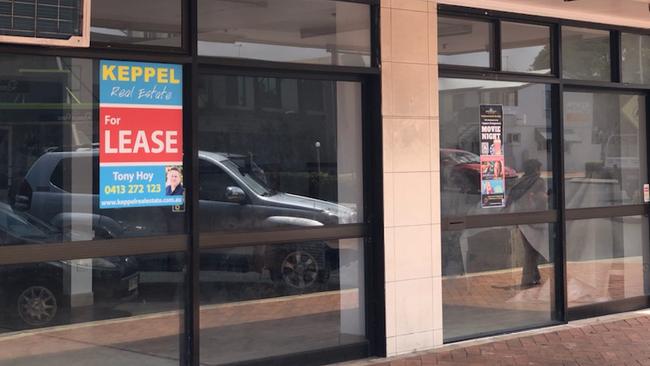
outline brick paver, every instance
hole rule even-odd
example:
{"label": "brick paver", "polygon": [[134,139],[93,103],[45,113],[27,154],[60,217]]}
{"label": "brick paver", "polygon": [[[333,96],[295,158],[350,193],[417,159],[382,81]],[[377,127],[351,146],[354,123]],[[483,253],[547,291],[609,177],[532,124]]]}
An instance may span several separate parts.
{"label": "brick paver", "polygon": [[436,350],[387,359],[368,360],[341,364],[339,366],[425,366],[438,365],[442,366],[531,365],[585,366],[626,365],[650,365],[650,310],[585,320],[543,330],[508,335],[454,344],[442,347]]}

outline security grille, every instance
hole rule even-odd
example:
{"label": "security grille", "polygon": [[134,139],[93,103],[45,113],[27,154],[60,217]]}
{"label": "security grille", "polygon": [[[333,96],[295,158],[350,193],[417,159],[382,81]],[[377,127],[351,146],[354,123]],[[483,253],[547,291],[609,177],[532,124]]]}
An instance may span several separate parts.
{"label": "security grille", "polygon": [[89,23],[90,5],[89,0],[0,0],[0,42],[36,44],[87,47],[89,43]]}

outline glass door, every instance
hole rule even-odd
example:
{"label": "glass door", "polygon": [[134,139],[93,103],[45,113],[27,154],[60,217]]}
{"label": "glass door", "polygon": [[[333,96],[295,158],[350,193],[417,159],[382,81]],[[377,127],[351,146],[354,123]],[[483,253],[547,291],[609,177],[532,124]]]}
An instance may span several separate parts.
{"label": "glass door", "polygon": [[547,84],[452,78],[441,78],[439,83],[440,93],[440,137],[442,237],[442,275],[444,338],[446,342],[474,337],[481,335],[549,324],[556,320],[555,288],[556,202],[551,140],[552,112],[552,87]]}
{"label": "glass door", "polygon": [[568,90],[563,93],[564,197],[566,212],[566,280],[569,317],[574,318],[583,312],[604,311],[612,304],[625,306],[643,298],[647,293],[647,272],[643,269],[648,259],[648,222],[645,213],[644,185],[648,183],[647,171],[646,126],[646,95],[611,91],[601,92],[578,90]]}

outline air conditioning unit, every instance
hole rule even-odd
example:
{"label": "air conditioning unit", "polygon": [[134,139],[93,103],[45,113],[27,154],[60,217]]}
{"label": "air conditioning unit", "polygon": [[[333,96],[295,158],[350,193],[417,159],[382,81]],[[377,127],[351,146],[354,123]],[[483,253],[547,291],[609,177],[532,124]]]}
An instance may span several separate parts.
{"label": "air conditioning unit", "polygon": [[91,0],[0,0],[0,43],[72,47],[90,47],[90,13]]}

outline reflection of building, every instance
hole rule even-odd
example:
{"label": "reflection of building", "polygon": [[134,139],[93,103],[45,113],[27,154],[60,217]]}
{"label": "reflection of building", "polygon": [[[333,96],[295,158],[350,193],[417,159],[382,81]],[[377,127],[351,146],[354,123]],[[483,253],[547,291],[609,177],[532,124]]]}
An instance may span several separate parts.
{"label": "reflection of building", "polygon": [[[311,365],[424,350],[460,340],[565,322],[574,318],[637,308],[650,296],[648,231],[643,185],[648,182],[646,100],[650,66],[647,6],[639,1],[489,1],[252,0],[93,0],[92,13],[83,15],[74,1],[0,2],[0,35],[49,38],[61,46],[0,44],[0,313],[0,363],[37,363],[46,356],[53,366],[82,363],[213,365]],[[105,64],[129,66],[115,71],[115,83],[127,83],[115,94],[146,96],[148,103],[136,103],[140,116],[114,146],[135,146],[128,137],[143,131],[168,136],[172,129],[152,110],[174,111],[182,142],[183,204],[166,205],[143,195],[164,190],[143,167],[179,165],[177,161],[156,161],[155,149],[146,150],[134,165],[102,161],[102,122],[120,124],[133,104],[102,101]],[[493,194],[505,193],[504,205],[484,205],[479,111],[483,105],[503,106],[503,135],[498,144],[503,149],[503,180],[488,178]],[[151,95],[163,90],[169,65],[180,73],[178,104],[165,104]],[[117,208],[101,206],[106,195],[116,195]],[[90,39],[90,48],[68,41],[68,36]],[[109,120],[99,117],[112,107],[119,110]],[[130,70],[154,70],[155,79]],[[90,20],[90,35],[86,33],[81,20]],[[147,205],[129,207],[133,200]]]}
{"label": "reflection of building", "polygon": [[5,167],[0,167],[0,187],[7,189],[13,185],[18,184],[31,165],[47,148],[59,148],[62,140],[68,146],[90,146],[93,136],[93,106],[90,102],[93,90],[92,83],[82,83],[81,79],[87,71],[82,64],[65,65],[55,62],[37,62],[25,63],[17,57],[6,56],[0,63],[4,75],[11,75],[3,80],[4,88],[0,87],[0,102],[3,106],[3,112],[0,116],[1,129],[5,134],[2,145],[8,160],[1,162]]}

